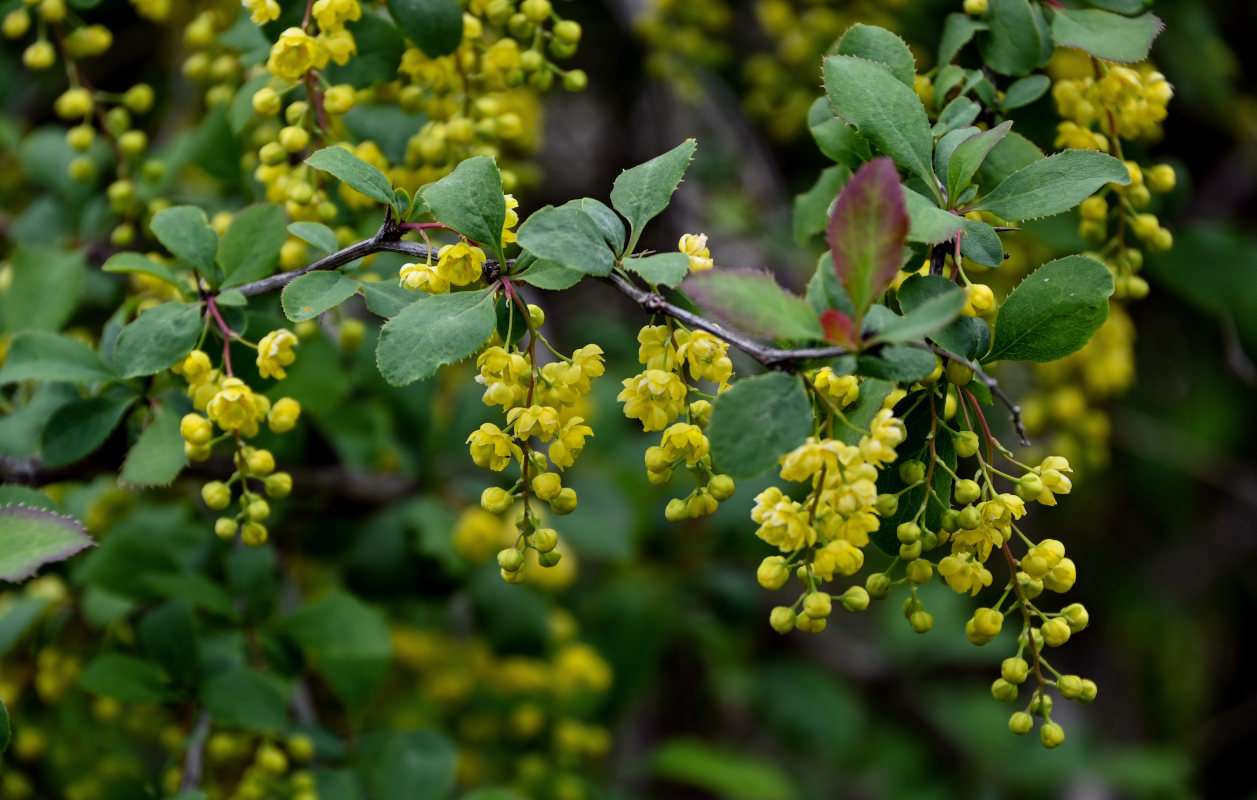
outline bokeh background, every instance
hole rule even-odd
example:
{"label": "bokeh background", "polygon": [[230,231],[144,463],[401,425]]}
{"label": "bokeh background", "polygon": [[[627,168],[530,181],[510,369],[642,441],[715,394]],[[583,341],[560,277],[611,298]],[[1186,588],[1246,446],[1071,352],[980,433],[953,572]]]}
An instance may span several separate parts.
{"label": "bokeh background", "polygon": [[[585,797],[768,800],[848,798],[1236,798],[1257,796],[1249,758],[1257,736],[1257,697],[1250,666],[1257,653],[1257,425],[1257,71],[1252,44],[1257,5],[1219,0],[1156,0],[1153,10],[1167,22],[1151,58],[1176,88],[1162,139],[1137,145],[1143,159],[1176,164],[1180,185],[1157,210],[1176,236],[1173,251],[1148,259],[1149,297],[1123,305],[1134,326],[1112,369],[1134,365],[1134,381],[1120,391],[1093,392],[1069,370],[999,375],[1049,410],[1035,442],[1067,449],[1078,467],[1072,496],[1030,516],[1030,534],[1063,539],[1080,571],[1072,596],[1090,609],[1092,624],[1053,659],[1061,669],[1095,679],[1100,696],[1089,708],[1056,704],[1069,741],[1052,753],[1006,732],[1007,711],[987,691],[1009,642],[974,648],[962,635],[971,602],[935,584],[922,595],[937,621],[927,636],[912,634],[893,599],[858,615],[837,614],[823,636],[777,636],[765,623],[775,598],[755,584],[754,568],[769,549],[755,537],[747,511],[766,480],[745,482],[714,517],[673,526],[662,518],[669,491],[649,487],[640,458],[650,440],[621,417],[613,396],[634,367],[641,313],[601,284],[529,298],[547,308],[549,338],[569,350],[592,341],[608,352],[608,376],[596,383],[589,414],[597,434],[572,476],[581,507],[559,525],[571,553],[549,580],[509,587],[497,578],[493,525],[467,514],[486,481],[465,456],[465,434],[491,417],[465,364],[403,391],[386,386],[374,370],[372,325],[361,351],[345,356],[322,338],[305,345],[291,379],[310,423],[303,441],[274,444],[280,462],[296,463],[297,499],[286,507],[276,557],[291,577],[264,602],[340,587],[390,616],[394,651],[387,687],[363,712],[372,726],[435,726],[461,749],[466,780],[570,767]],[[770,267],[786,285],[803,286],[818,253],[792,240],[791,205],[826,163],[806,131],[806,109],[820,89],[816,58],[851,22],[881,23],[902,33],[928,68],[943,16],[961,4],[939,0],[789,3],[784,0],[582,0],[561,6],[586,32],[575,63],[590,75],[587,91],[548,98],[533,170],[522,170],[521,212],[582,195],[605,199],[615,174],[693,135],[699,153],[676,200],[643,244],[667,251],[683,232],[705,232],[718,267]],[[53,487],[53,496],[108,538],[164,530],[194,551],[210,526],[196,502],[196,477],[152,497],[127,494],[108,475]],[[38,658],[52,644],[71,657],[126,629],[100,608],[100,588],[73,563],[60,570],[75,595],[57,626],[1,636],[0,680],[53,668]],[[178,105],[177,46],[122,5],[101,4],[119,43],[100,69],[121,76],[144,76]],[[509,685],[530,668],[545,682],[573,675],[589,689],[561,707],[582,726],[568,750],[603,754],[589,760],[510,732],[529,725]],[[7,111],[0,159],[17,159],[16,132],[40,121],[55,90],[28,81],[12,50],[0,52],[0,97]],[[1012,275],[1069,248],[1085,249],[1071,215],[1006,236]],[[73,688],[25,707],[44,717],[49,737],[80,724],[96,731],[123,724]],[[187,197],[213,196],[226,168],[193,145]],[[1056,120],[1049,95],[1019,116],[1018,130],[1050,149]],[[83,325],[109,308],[119,289],[98,274],[85,284]],[[190,121],[173,115],[156,137],[173,141]],[[596,649],[555,655],[572,634]],[[381,256],[368,268],[393,276],[400,261]],[[1081,395],[1086,411],[1052,414]],[[353,726],[335,715],[323,725],[338,733]],[[9,592],[0,613],[12,615],[17,593]]]}

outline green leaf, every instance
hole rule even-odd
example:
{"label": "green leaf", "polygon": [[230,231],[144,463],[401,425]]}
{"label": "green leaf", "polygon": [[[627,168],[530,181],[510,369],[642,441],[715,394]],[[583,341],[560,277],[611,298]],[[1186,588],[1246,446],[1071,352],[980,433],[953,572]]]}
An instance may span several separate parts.
{"label": "green leaf", "polygon": [[42,565],[63,560],[95,544],[78,521],[53,512],[24,506],[8,505],[0,507],[0,580],[19,582],[31,576]]}
{"label": "green leaf", "polygon": [[128,453],[122,467],[119,482],[135,486],[165,486],[170,484],[187,463],[187,457],[184,450],[184,441],[180,432],[180,417],[164,404],[156,408],[150,421]]}
{"label": "green leaf", "polygon": [[567,202],[561,208],[576,208],[589,216],[596,224],[608,243],[616,253],[622,252],[625,246],[625,231],[624,224],[616,213],[612,209],[596,199],[588,198],[579,198]]}
{"label": "green leaf", "polygon": [[971,220],[965,219],[963,235],[961,241],[961,255],[983,266],[994,267],[1002,266],[1004,259],[1004,252],[1002,242],[997,232],[988,224],[979,220]]}
{"label": "green leaf", "polygon": [[[278,631],[295,643],[351,711],[361,711],[386,678],[392,655],[391,640],[387,621],[384,615],[349,594],[334,592],[303,606],[279,624]],[[410,796],[400,790],[397,796]]]}
{"label": "green leaf", "polygon": [[165,682],[158,667],[146,661],[114,653],[107,653],[97,657],[87,664],[78,681],[80,687],[91,693],[113,698],[124,703],[147,704],[157,704],[172,699],[172,695]]}
{"label": "green leaf", "polygon": [[35,331],[28,331],[15,335],[11,342],[3,366],[0,370],[0,385],[26,380],[57,381],[82,384],[117,379],[117,374],[105,364],[93,349],[79,340],[58,334]]}
{"label": "green leaf", "polygon": [[362,737],[359,759],[359,768],[364,778],[370,796],[377,798],[395,797],[410,800],[444,800],[454,787],[458,753],[453,744],[441,734],[430,729],[404,732],[380,731]]}
{"label": "green leaf", "polygon": [[1047,75],[1035,74],[1018,80],[1007,88],[1001,107],[1006,111],[1029,105],[1044,95],[1050,87],[1052,81]]}
{"label": "green leaf", "polygon": [[965,291],[953,284],[952,289],[929,298],[910,309],[904,309],[906,315],[897,318],[881,328],[873,338],[873,342],[898,343],[917,341],[944,328],[957,318],[966,301]]}
{"label": "green leaf", "polygon": [[162,281],[183,290],[185,286],[168,267],[155,261],[140,253],[127,251],[114,254],[105,262],[102,268],[105,272],[129,274],[142,274]]}
{"label": "green leaf", "polygon": [[154,607],[141,620],[139,626],[139,637],[145,653],[150,660],[163,668],[176,684],[184,686],[196,685],[199,675],[199,650],[194,617],[189,604],[180,599],[173,599]]}
{"label": "green leaf", "polygon": [[1003,360],[1050,362],[1071,354],[1086,344],[1108,316],[1108,298],[1115,289],[1112,274],[1104,264],[1087,257],[1075,255],[1047,263],[1026,278],[1008,297],[1000,307],[991,350],[984,362]]}
{"label": "green leaf", "polygon": [[695,151],[696,143],[693,139],[687,139],[671,150],[623,172],[616,178],[610,196],[613,207],[629,222],[631,232],[627,250],[633,249],[645,225],[667,207],[673,194],[684,176]]}
{"label": "green leaf", "polygon": [[989,191],[1015,172],[1044,158],[1044,154],[1030,141],[1016,132],[1010,131],[988,154],[980,169],[980,183],[984,191]]}
{"label": "green leaf", "polygon": [[806,301],[788,292],[777,284],[771,273],[747,270],[722,270],[706,270],[689,275],[681,286],[682,290],[715,319],[733,328],[766,338],[801,339],[823,339],[823,333],[815,313]]}
{"label": "green leaf", "polygon": [[891,157],[896,164],[918,175],[932,187],[935,183],[930,165],[933,141],[926,112],[915,92],[894,77],[885,65],[849,56],[831,56],[824,59],[823,72],[826,91],[832,107],[837,116],[855,125],[859,132],[884,154]]}
{"label": "green leaf", "polygon": [[[395,24],[381,15],[369,12],[361,15],[358,20],[349,21],[345,26],[356,42],[357,54],[344,65],[330,64],[319,73],[333,84],[347,83],[357,89],[364,89],[379,83],[396,80],[407,42]],[[300,25],[300,14],[288,24]],[[412,135],[417,125],[409,129]],[[358,105],[354,110],[367,107]]]}
{"label": "green leaf", "polygon": [[223,287],[237,286],[268,276],[274,272],[278,263],[281,248],[287,237],[284,225],[286,217],[283,208],[273,204],[261,204],[248,207],[236,214],[219,245],[218,261],[224,272]]}
{"label": "green leaf", "polygon": [[357,293],[361,283],[338,272],[329,270],[322,270],[303,274],[288,284],[281,293],[281,304],[284,312],[288,319],[294,322],[300,322],[311,319],[338,305]]}
{"label": "green leaf", "polygon": [[290,223],[287,227],[288,232],[326,253],[335,253],[339,248],[339,243],[334,231],[325,225],[315,222],[302,221]]}
{"label": "green leaf", "polygon": [[[975,358],[989,346],[990,338],[989,329],[982,320],[968,317],[960,317],[943,327],[929,333],[928,338],[948,351],[970,359]],[[905,314],[910,316],[939,297],[947,295],[958,289],[957,285],[943,276],[923,275],[913,275],[903,282],[897,294],[900,306]]]}
{"label": "green leaf", "polygon": [[12,600],[0,616],[0,657],[7,655],[12,649],[28,632],[52,602],[48,598],[25,595],[20,595]]}
{"label": "green leaf", "polygon": [[1163,22],[1151,12],[1132,18],[1102,10],[1092,9],[1081,10],[1055,9],[1051,25],[1052,35],[1057,45],[1084,50],[1096,58],[1126,63],[1134,63],[1147,58],[1153,42],[1165,27]]}
{"label": "green leaf", "polygon": [[814,235],[824,230],[829,220],[830,209],[837,196],[851,176],[851,170],[840,164],[824,168],[814,186],[806,192],[796,196],[794,203],[793,232],[796,242],[803,245]]}
{"label": "green leaf", "polygon": [[655,749],[650,762],[650,771],[655,777],[701,790],[701,794],[733,800],[795,800],[799,795],[788,775],[777,766],[746,751],[725,750],[703,742],[675,739],[666,742]]}
{"label": "green leaf", "polygon": [[968,186],[990,152],[1008,133],[1013,121],[1006,121],[991,129],[969,137],[956,146],[947,163],[946,181],[948,198],[954,203],[964,188]]}
{"label": "green leaf", "polygon": [[[896,386],[891,382],[868,378],[860,382],[858,398],[843,410],[843,414],[853,427],[867,429],[876,415],[882,408],[883,401]],[[840,432],[836,431],[835,436],[845,443],[855,445],[863,435],[859,431],[844,425]]]}
{"label": "green leaf", "polygon": [[562,266],[554,262],[542,259],[537,259],[528,267],[524,271],[513,277],[541,289],[552,290],[563,290],[575,285],[584,277],[585,273]]}
{"label": "green leaf", "polygon": [[940,113],[938,120],[932,128],[932,133],[936,138],[951,131],[970,126],[981,111],[981,107],[970,98],[961,96],[954,99],[948,103]]}
{"label": "green leaf", "polygon": [[458,0],[388,0],[387,5],[391,16],[406,36],[430,59],[452,54],[458,47],[463,37],[463,12]]}
{"label": "green leaf", "polygon": [[718,395],[714,404],[709,431],[713,457],[720,470],[736,478],[750,478],[775,466],[780,458],[804,442],[811,432],[811,408],[802,383],[798,377],[778,372],[774,372],[736,381],[728,390]]}
{"label": "green leaf", "polygon": [[857,320],[892,281],[903,260],[903,244],[909,232],[910,223],[905,203],[905,193],[894,167],[887,158],[878,158],[861,167],[847,183],[835,204],[827,231],[827,242],[839,279],[853,303]]}
{"label": "green leaf", "polygon": [[155,237],[174,255],[199,270],[206,276],[212,275],[219,244],[218,234],[209,224],[204,211],[200,207],[181,205],[161,210],[151,218],[150,227]]}
{"label": "green leaf", "polygon": [[847,30],[838,42],[836,52],[840,55],[853,56],[885,64],[896,78],[911,88],[914,83],[916,72],[914,59],[908,46],[900,37],[884,28],[857,23]]}
{"label": "green leaf", "polygon": [[203,688],[202,699],[215,725],[268,733],[279,733],[289,725],[285,699],[272,682],[254,670],[239,665],[207,680]]}
{"label": "green leaf", "polygon": [[637,258],[626,258],[623,263],[625,268],[639,275],[652,285],[675,286],[685,279],[689,272],[690,260],[687,254],[679,252],[668,252]]}
{"label": "green leaf", "polygon": [[1132,16],[1140,13],[1146,10],[1151,4],[1152,0],[1087,0],[1089,5],[1128,16]]}
{"label": "green leaf", "polygon": [[934,244],[952,240],[963,227],[963,218],[936,206],[927,198],[910,189],[903,190],[905,204],[910,221],[910,228],[906,236],[907,241]]}
{"label": "green leaf", "polygon": [[3,754],[9,745],[11,737],[11,731],[9,715],[6,707],[2,699],[0,699],[0,754]]}
{"label": "green leaf", "polygon": [[0,506],[13,505],[19,505],[54,512],[59,511],[57,504],[45,493],[26,486],[15,484],[0,484]]}
{"label": "green leaf", "polygon": [[1034,13],[1028,0],[990,0],[988,13],[982,19],[990,26],[987,34],[979,38],[979,49],[986,65],[998,73],[1016,76],[1024,75],[1034,69],[1039,62],[1043,46],[1042,34],[1037,25]]}
{"label": "green leaf", "polygon": [[810,131],[821,152],[839,165],[852,170],[857,168],[872,157],[868,140],[859,134],[855,127],[833,116],[829,108],[827,99],[822,97],[816,101],[823,104],[829,118],[823,122],[810,126]]}
{"label": "green leaf", "polygon": [[360,285],[367,308],[378,316],[390,319],[395,316],[403,309],[418,299],[428,296],[417,290],[409,290],[392,280],[375,282],[361,281]]}
{"label": "green leaf", "polygon": [[431,375],[442,365],[455,363],[475,353],[495,331],[496,317],[488,292],[460,292],[454,294],[436,295],[420,299],[405,308],[381,328],[377,349],[377,364],[381,373],[391,385],[402,386]]}
{"label": "green leaf", "polygon": [[1090,150],[1067,150],[1034,162],[1012,174],[974,205],[973,209],[985,209],[1007,220],[1021,220],[1052,215],[1071,209],[1107,183],[1126,185],[1131,181],[1129,173],[1123,162],[1106,154]]}
{"label": "green leaf", "polygon": [[517,236],[519,246],[537,257],[586,274],[605,276],[610,274],[615,265],[615,257],[597,224],[589,215],[574,207],[560,207],[546,206],[533,214],[520,225]]}
{"label": "green leaf", "polygon": [[989,26],[984,23],[965,14],[957,12],[946,15],[939,46],[938,59],[937,64],[942,65],[950,64],[959,52],[974,36],[977,32],[989,30]]}
{"label": "green leaf", "polygon": [[72,402],[58,409],[47,422],[42,437],[43,464],[50,467],[59,466],[75,462],[92,452],[102,444],[118,425],[125,413],[136,400],[135,396],[126,396],[119,398],[91,398]]}
{"label": "green leaf", "polygon": [[39,246],[19,248],[14,252],[10,261],[12,272],[11,281],[5,290],[0,292],[0,317],[5,333],[27,330],[57,331],[68,321],[78,300],[86,269],[82,252]]}
{"label": "green leaf", "polygon": [[854,315],[854,309],[850,299],[839,282],[837,272],[835,271],[831,254],[826,252],[819,257],[817,267],[806,288],[806,299],[818,316],[830,309],[839,310],[849,317]]}
{"label": "green leaf", "polygon": [[327,172],[365,196],[385,205],[391,205],[394,198],[393,189],[387,177],[376,167],[363,160],[346,148],[338,146],[329,146],[316,151],[305,160],[306,164],[318,170]]}
{"label": "green leaf", "polygon": [[933,372],[937,364],[935,356],[927,350],[903,345],[888,345],[881,348],[875,354],[861,354],[857,356],[857,374],[889,381],[906,383],[921,380]]}
{"label": "green leaf", "polygon": [[145,586],[162,597],[183,599],[195,608],[202,609],[234,621],[240,618],[231,597],[220,584],[194,573],[147,572],[142,581]]}
{"label": "green leaf", "polygon": [[437,220],[469,238],[487,246],[500,256],[502,248],[502,231],[506,218],[506,202],[502,190],[501,177],[498,167],[492,158],[484,155],[461,161],[453,172],[421,190],[421,195]]}
{"label": "green leaf", "polygon": [[121,330],[114,349],[115,366],[125,378],[155,374],[176,364],[196,346],[203,325],[199,304],[172,302],[149,308]]}

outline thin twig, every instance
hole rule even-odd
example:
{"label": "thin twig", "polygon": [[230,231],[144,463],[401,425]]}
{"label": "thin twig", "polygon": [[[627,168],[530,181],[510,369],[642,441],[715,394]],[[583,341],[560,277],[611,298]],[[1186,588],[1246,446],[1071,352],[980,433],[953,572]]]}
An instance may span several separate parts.
{"label": "thin twig", "polygon": [[180,788],[181,792],[196,790],[200,787],[204,761],[204,750],[211,722],[210,713],[203,709],[194,728],[189,736]]}

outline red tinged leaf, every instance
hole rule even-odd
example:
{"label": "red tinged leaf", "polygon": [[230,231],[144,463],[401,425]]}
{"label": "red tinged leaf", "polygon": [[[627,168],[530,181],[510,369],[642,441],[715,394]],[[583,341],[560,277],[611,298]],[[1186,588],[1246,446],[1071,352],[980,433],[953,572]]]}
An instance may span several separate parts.
{"label": "red tinged leaf", "polygon": [[827,230],[827,240],[838,277],[854,304],[856,323],[862,318],[864,312],[888,287],[902,263],[902,251],[910,226],[903,190],[896,167],[890,158],[878,157],[861,167],[847,183],[837,198]]}
{"label": "red tinged leaf", "polygon": [[829,309],[820,314],[820,321],[826,340],[833,344],[853,349],[857,348],[854,333],[854,322],[851,317],[839,310]]}

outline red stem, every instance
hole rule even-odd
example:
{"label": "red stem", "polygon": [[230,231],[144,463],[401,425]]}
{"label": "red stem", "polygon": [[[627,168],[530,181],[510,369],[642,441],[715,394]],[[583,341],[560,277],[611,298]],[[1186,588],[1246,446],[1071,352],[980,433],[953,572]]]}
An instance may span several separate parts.
{"label": "red stem", "polygon": [[223,335],[224,340],[223,349],[223,359],[225,374],[229,377],[233,376],[230,354],[230,339],[237,335],[228,327],[220,313],[216,303],[215,298],[211,296],[207,300],[207,306],[212,316],[217,323]]}

